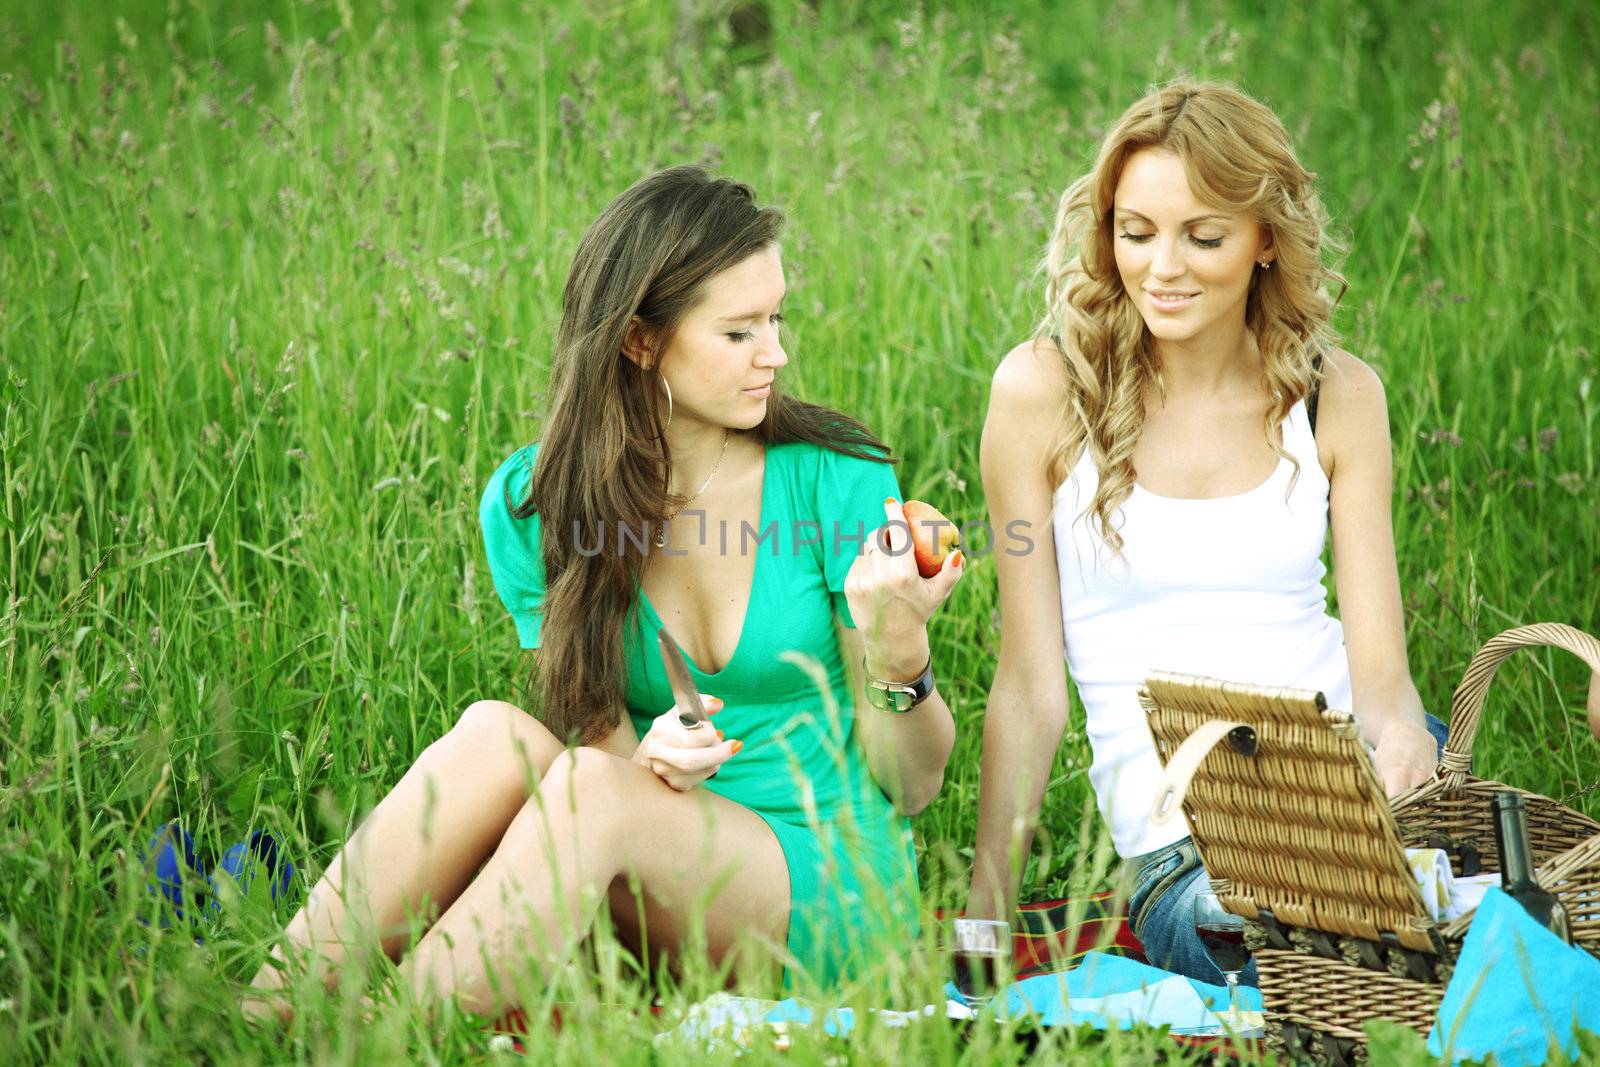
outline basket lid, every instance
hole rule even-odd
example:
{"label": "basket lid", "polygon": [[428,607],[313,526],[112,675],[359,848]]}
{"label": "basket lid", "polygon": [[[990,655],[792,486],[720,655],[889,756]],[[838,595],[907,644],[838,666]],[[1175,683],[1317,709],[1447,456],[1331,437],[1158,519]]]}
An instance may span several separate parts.
{"label": "basket lid", "polygon": [[1209,721],[1222,720],[1247,725],[1256,731],[1253,755],[1219,744],[1201,761],[1182,804],[1193,839],[1220,900],[1228,910],[1254,918],[1266,909],[1280,922],[1377,941],[1393,939],[1410,948],[1437,953],[1441,942],[1405,858],[1395,821],[1350,713],[1328,709],[1320,691],[1232,683],[1200,676],[1155,672],[1138,692],[1163,767],[1192,732]]}

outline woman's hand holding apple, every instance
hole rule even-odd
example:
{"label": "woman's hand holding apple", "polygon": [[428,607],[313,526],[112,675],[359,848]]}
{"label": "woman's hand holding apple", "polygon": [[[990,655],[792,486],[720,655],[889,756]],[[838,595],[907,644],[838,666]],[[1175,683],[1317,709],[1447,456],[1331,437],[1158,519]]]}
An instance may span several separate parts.
{"label": "woman's hand holding apple", "polygon": [[[964,559],[959,549],[953,550],[955,527],[933,508],[914,500],[903,506],[891,497],[885,500],[886,523],[868,538],[845,580],[845,592],[850,611],[866,642],[869,673],[886,680],[908,681],[918,677],[928,660],[927,622],[964,574]],[[919,568],[918,555],[931,574]]]}

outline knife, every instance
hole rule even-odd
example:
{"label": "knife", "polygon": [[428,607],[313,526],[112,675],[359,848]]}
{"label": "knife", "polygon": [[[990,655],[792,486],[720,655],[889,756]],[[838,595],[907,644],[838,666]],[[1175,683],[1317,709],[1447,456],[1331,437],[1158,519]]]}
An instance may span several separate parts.
{"label": "knife", "polygon": [[658,631],[658,643],[673,695],[678,706],[680,723],[685,729],[696,729],[704,726],[708,721],[702,701],[690,675],[686,661],[679,647],[663,625]]}

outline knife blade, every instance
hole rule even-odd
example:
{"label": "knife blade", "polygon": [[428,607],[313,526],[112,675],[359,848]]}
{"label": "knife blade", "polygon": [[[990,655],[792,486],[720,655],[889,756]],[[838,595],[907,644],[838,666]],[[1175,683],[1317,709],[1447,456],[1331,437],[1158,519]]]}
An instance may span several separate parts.
{"label": "knife blade", "polygon": [[686,661],[679,647],[663,625],[658,631],[658,643],[673,695],[678,706],[680,723],[685,729],[696,729],[704,726],[708,721],[702,701],[690,675]]}

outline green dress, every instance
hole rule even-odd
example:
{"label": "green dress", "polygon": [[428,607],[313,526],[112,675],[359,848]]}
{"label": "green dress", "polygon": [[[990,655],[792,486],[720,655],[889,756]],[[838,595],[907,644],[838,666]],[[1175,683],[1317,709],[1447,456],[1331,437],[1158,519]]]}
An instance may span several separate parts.
{"label": "green dress", "polygon": [[[768,445],[758,530],[726,528],[726,552],[755,551],[757,558],[747,612],[735,651],[722,670],[710,674],[688,661],[697,689],[726,701],[716,725],[745,746],[702,786],[754,811],[768,824],[785,854],[792,893],[784,987],[793,988],[802,975],[816,983],[830,986],[890,952],[902,955],[917,936],[918,890],[909,821],[896,813],[871,775],[853,733],[855,710],[834,625],[835,613],[846,626],[854,626],[843,591],[846,575],[865,538],[884,523],[883,499],[901,493],[892,467],[802,442]],[[515,622],[521,647],[538,648],[545,586],[538,515],[514,520],[508,508],[526,499],[538,443],[517,450],[497,468],[482,497],[480,512],[488,560],[496,591]],[[638,735],[675,703],[654,636],[662,622],[641,589],[625,626],[626,698]],[[676,537],[701,536],[697,520],[682,519]],[[718,543],[724,531],[706,526],[706,543]],[[585,532],[580,546],[591,547],[597,535]],[[616,531],[606,530],[607,545],[614,551]]]}

